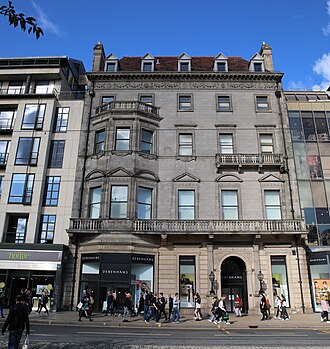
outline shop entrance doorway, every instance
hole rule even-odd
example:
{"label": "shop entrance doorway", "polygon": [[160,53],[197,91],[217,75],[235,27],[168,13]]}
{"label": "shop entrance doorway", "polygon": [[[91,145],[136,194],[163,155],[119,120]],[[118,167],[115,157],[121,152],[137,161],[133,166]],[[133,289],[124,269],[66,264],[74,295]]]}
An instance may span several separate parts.
{"label": "shop entrance doorway", "polygon": [[229,257],[224,260],[221,266],[221,294],[227,294],[226,305],[228,312],[234,312],[234,301],[237,294],[243,300],[243,306],[242,313],[248,313],[248,297],[247,290],[246,271],[246,267],[244,261],[238,257]]}

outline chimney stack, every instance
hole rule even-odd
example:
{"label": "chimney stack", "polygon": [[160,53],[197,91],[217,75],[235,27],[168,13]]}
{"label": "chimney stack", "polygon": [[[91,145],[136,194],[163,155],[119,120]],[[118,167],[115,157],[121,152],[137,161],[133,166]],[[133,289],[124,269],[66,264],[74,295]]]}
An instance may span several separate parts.
{"label": "chimney stack", "polygon": [[264,63],[265,71],[274,72],[274,69],[272,55],[272,49],[269,45],[264,42],[263,41],[262,46],[260,51],[260,55],[264,58]]}
{"label": "chimney stack", "polygon": [[100,40],[96,45],[95,45],[93,49],[94,53],[93,60],[92,71],[95,72],[104,71],[105,67],[104,68],[105,60],[105,54],[104,50],[103,45]]}

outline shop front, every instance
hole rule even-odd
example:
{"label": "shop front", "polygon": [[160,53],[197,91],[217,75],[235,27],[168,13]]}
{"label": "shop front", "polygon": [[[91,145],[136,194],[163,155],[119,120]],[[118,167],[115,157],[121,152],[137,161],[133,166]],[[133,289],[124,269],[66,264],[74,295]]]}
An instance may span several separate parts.
{"label": "shop front", "polygon": [[80,298],[84,289],[94,296],[94,311],[99,312],[104,311],[106,307],[106,302],[107,292],[110,291],[115,295],[117,311],[121,311],[125,297],[125,292],[130,292],[134,303],[134,308],[137,309],[141,292],[148,290],[153,291],[154,285],[154,255],[134,254],[106,253],[104,254],[82,254],[81,259],[80,286],[79,297]]}
{"label": "shop front", "polygon": [[310,283],[312,299],[312,303],[314,311],[321,312],[321,301],[323,297],[330,306],[330,250],[322,249],[315,248],[315,250],[308,253],[308,259],[310,278]]}
{"label": "shop front", "polygon": [[[59,245],[57,250],[40,250],[40,245],[34,245],[30,248],[18,249],[19,248],[12,249],[0,248],[0,292],[4,292],[5,298],[6,306],[13,304],[17,295],[20,294],[22,289],[28,289],[31,293],[33,300],[33,306],[36,308],[38,304],[38,300],[43,290],[48,294],[50,301],[47,307],[54,311],[60,307],[60,303],[62,287],[62,272],[63,246]],[[52,245],[53,248],[58,246]]]}

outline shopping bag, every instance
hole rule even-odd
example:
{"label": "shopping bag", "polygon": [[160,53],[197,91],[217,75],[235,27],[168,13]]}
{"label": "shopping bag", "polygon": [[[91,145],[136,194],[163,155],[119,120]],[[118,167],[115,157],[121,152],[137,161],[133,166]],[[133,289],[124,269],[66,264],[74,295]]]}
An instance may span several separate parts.
{"label": "shopping bag", "polygon": [[30,348],[29,341],[29,335],[27,335],[25,339],[23,344],[22,349],[29,349]]}
{"label": "shopping bag", "polygon": [[80,310],[82,309],[83,305],[82,301],[81,303],[80,301],[77,306],[77,309]]}

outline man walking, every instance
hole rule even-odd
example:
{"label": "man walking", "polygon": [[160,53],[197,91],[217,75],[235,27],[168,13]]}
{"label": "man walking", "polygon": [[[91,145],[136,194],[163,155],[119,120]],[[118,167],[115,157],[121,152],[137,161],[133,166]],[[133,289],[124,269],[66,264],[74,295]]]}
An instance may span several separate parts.
{"label": "man walking", "polygon": [[26,327],[26,334],[29,335],[30,333],[30,329],[28,313],[29,311],[27,305],[23,303],[22,295],[18,295],[16,298],[16,304],[10,307],[8,316],[2,328],[2,334],[4,335],[8,326],[9,328],[8,349],[18,349],[21,338],[25,327]]}
{"label": "man walking", "polygon": [[180,321],[179,303],[179,297],[178,293],[175,293],[175,297],[173,299],[173,311],[172,322],[176,322],[179,323]]}

